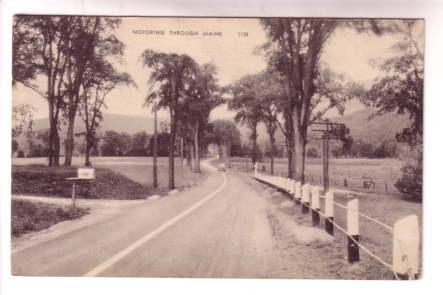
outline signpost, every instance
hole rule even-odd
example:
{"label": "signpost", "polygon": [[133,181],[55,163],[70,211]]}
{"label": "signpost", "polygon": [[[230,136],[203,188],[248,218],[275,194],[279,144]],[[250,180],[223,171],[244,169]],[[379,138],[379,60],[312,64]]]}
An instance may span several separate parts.
{"label": "signpost", "polygon": [[318,126],[322,129],[313,129],[312,131],[316,132],[320,132],[322,133],[321,137],[316,139],[321,139],[323,144],[322,158],[323,174],[323,178],[324,194],[329,190],[329,140],[343,140],[345,136],[348,131],[345,125],[338,123],[334,123],[327,121],[323,122],[315,122],[311,124]]}
{"label": "signpost", "polygon": [[76,204],[76,183],[80,181],[87,181],[95,179],[95,169],[93,168],[78,168],[77,171],[77,177],[72,177],[66,178],[67,180],[72,181],[72,206],[75,210]]}

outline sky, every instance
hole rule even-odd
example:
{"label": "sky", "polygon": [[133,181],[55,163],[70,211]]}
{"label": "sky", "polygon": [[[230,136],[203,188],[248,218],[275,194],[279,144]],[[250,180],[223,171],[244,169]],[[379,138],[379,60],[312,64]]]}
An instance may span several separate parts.
{"label": "sky", "polygon": [[[150,116],[150,110],[143,107],[143,102],[148,90],[146,81],[149,76],[149,69],[144,67],[140,60],[140,56],[144,50],[150,49],[167,53],[187,53],[199,63],[213,62],[216,66],[218,71],[218,78],[220,85],[226,85],[248,74],[254,74],[266,68],[265,59],[260,55],[254,53],[255,49],[266,41],[266,35],[260,24],[258,19],[250,18],[172,18],[150,17],[128,17],[122,19],[122,23],[115,33],[118,38],[126,45],[122,63],[117,66],[119,70],[128,72],[136,83],[138,88],[117,88],[107,96],[107,109],[103,112],[108,113],[141,116]],[[389,35],[379,37],[368,33],[358,33],[350,29],[338,28],[328,41],[322,52],[321,63],[326,65],[332,70],[343,75],[348,79],[367,86],[381,73],[372,65],[370,61],[385,57],[392,53],[391,46],[396,42],[398,37]],[[19,85],[13,91],[13,104],[27,103],[32,105],[35,109],[34,118],[47,118],[47,103],[34,92]],[[233,113],[227,110],[225,105],[212,110],[211,118],[233,118]],[[346,104],[345,114],[361,109],[363,105],[356,100],[352,100]],[[337,115],[333,110],[329,116]],[[40,80],[38,84],[45,85]]]}

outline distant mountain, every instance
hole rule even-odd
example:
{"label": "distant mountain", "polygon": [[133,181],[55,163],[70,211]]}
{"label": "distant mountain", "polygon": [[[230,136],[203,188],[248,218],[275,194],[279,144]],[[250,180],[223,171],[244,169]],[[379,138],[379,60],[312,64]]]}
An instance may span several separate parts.
{"label": "distant mountain", "polygon": [[[350,129],[350,135],[355,139],[360,139],[373,144],[377,144],[386,139],[394,140],[396,134],[410,124],[410,119],[405,115],[400,115],[392,113],[387,114],[370,118],[374,111],[370,107],[344,116],[338,116],[330,119],[332,122],[343,123]],[[153,118],[148,116],[144,117],[115,114],[105,114],[103,122],[101,124],[100,131],[103,132],[110,130],[132,134],[142,131],[153,134]],[[265,127],[261,124],[258,131],[259,135],[258,143],[266,145],[269,141]],[[48,118],[35,120],[34,130],[40,130],[49,128]],[[248,143],[250,133],[249,129],[241,125],[237,125],[242,136],[242,143]],[[75,127],[76,132],[84,131],[84,122],[78,117]],[[277,141],[283,144],[284,140],[282,133],[278,130],[276,135]],[[62,134],[65,134],[66,126],[62,127]],[[159,122],[166,120],[168,118],[159,118]],[[313,137],[312,133],[309,137]]]}
{"label": "distant mountain", "polygon": [[401,115],[394,113],[390,113],[380,116],[371,117],[375,110],[368,108],[361,110],[345,116],[341,116],[331,119],[332,122],[343,123],[350,129],[350,135],[355,139],[360,139],[373,144],[376,144],[384,140],[390,140],[395,139],[395,135],[406,127],[410,125],[411,121],[407,115]]}
{"label": "distant mountain", "polygon": [[[407,115],[400,115],[393,113],[386,114],[381,116],[377,116],[370,118],[374,111],[372,108],[367,108],[347,115],[330,118],[331,122],[342,123],[346,125],[350,130],[350,134],[353,138],[355,140],[359,139],[372,144],[377,145],[384,140],[395,140],[395,135],[410,124],[410,120]],[[260,125],[258,132],[259,136],[258,142],[261,144],[269,144],[269,139],[265,127]],[[241,125],[240,129],[242,136],[243,143],[249,142],[250,131]],[[284,138],[279,129],[276,134],[277,141],[284,145]],[[319,145],[313,140],[316,136],[312,131],[308,135],[310,144]]]}
{"label": "distant mountain", "polygon": [[[104,132],[108,130],[113,130],[119,132],[125,132],[131,134],[143,131],[149,133],[153,133],[153,118],[149,116],[144,117],[138,116],[134,116],[115,114],[104,114],[104,119],[102,123],[101,121],[100,131]],[[41,119],[35,120],[33,129],[38,130],[49,129],[49,123],[48,118]],[[80,132],[84,130],[85,126],[83,120],[77,117],[75,127],[75,132]],[[159,118],[159,122],[165,120],[165,118]],[[66,128],[66,126],[62,126],[63,132]]]}

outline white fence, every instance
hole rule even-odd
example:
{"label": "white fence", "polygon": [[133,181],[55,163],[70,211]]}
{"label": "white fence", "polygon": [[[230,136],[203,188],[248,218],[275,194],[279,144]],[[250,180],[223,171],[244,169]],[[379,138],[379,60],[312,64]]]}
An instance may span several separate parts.
{"label": "white fence", "polygon": [[[363,213],[359,212],[359,199],[354,199],[349,201],[346,206],[334,201],[334,192],[331,190],[321,195],[319,187],[311,185],[307,183],[302,185],[301,182],[280,176],[274,176],[259,173],[256,167],[254,171],[254,178],[259,181],[265,183],[285,192],[293,199],[295,203],[301,205],[301,213],[306,214],[311,213],[313,226],[320,224],[320,217],[324,218],[325,229],[329,234],[333,235],[335,228],[344,233],[348,238],[348,262],[353,263],[360,261],[360,249],[377,261],[386,267],[392,270],[393,274],[396,279],[414,279],[418,278],[419,270],[419,262],[420,232],[418,222],[418,217],[415,215],[409,215],[399,220],[392,226],[384,223]],[[388,263],[372,252],[360,242],[360,227],[359,223],[360,217],[375,223],[382,228],[392,234],[392,263]],[[346,229],[342,227],[334,221],[335,205],[346,210]],[[324,209],[322,212],[320,206],[320,199],[324,199]]]}

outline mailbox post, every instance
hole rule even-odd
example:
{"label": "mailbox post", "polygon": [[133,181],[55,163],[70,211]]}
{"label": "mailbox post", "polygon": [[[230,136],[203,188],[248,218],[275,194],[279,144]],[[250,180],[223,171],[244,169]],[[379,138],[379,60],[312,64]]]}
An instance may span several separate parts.
{"label": "mailbox post", "polygon": [[75,210],[76,206],[76,186],[77,182],[83,181],[87,181],[95,179],[95,169],[93,168],[78,168],[77,171],[77,177],[72,177],[66,178],[67,180],[72,181],[72,206]]}

